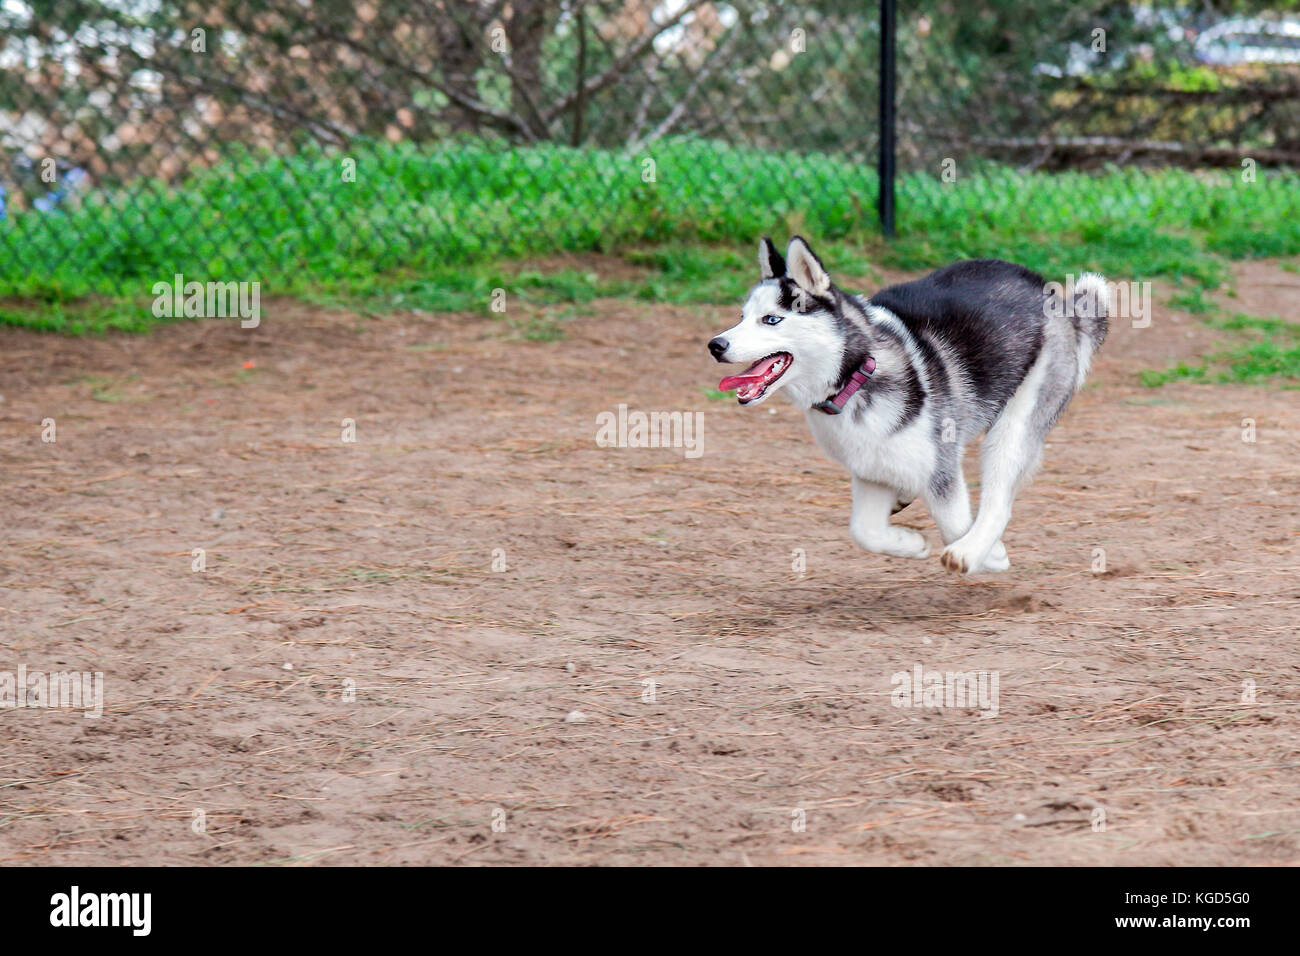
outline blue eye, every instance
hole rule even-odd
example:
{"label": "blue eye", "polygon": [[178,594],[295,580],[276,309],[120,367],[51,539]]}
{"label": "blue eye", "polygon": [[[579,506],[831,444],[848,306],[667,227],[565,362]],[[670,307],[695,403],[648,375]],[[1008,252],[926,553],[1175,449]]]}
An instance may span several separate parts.
{"label": "blue eye", "polygon": [[772,315],[766,315],[761,320],[764,324],[771,325],[777,325],[782,321],[783,317]]}

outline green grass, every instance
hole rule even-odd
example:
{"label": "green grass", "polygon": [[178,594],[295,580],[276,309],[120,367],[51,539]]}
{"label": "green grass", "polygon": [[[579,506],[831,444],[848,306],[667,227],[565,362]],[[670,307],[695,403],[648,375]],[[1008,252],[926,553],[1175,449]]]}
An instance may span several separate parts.
{"label": "green grass", "polygon": [[1207,315],[1217,310],[1218,306],[1211,300],[1205,297],[1206,288],[1198,286],[1181,291],[1170,298],[1169,303],[1170,307],[1196,315]]}
{"label": "green grass", "polygon": [[[736,302],[753,279],[755,238],[803,233],[841,276],[871,276],[879,266],[921,270],[964,257],[999,256],[1021,262],[1054,279],[1092,269],[1116,279],[1170,278],[1197,296],[1224,283],[1228,259],[1300,254],[1300,175],[1270,172],[1247,185],[1232,170],[1203,172],[1118,169],[1099,174],[1024,174],[994,165],[964,174],[951,184],[921,173],[904,176],[898,184],[899,237],[883,244],[875,223],[876,178],[870,166],[834,156],[769,153],[699,141],[660,142],[649,155],[656,163],[655,182],[643,182],[643,156],[549,145],[515,149],[462,139],[433,146],[382,143],[356,146],[345,154],[357,162],[357,181],[343,182],[340,155],[310,148],[288,157],[231,150],[223,162],[173,185],[141,180],[119,193],[92,193],[80,208],[53,214],[16,211],[0,224],[0,322],[64,332],[141,331],[153,325],[151,287],[180,271],[189,280],[260,281],[263,300],[282,296],[376,312],[403,309],[491,312],[492,291],[503,288],[510,304],[582,303],[608,295],[654,302]],[[525,262],[563,252],[616,254],[635,267],[636,278],[603,279],[578,267],[539,272]]]}
{"label": "green grass", "polygon": [[1156,387],[1175,381],[1234,383],[1274,383],[1280,380],[1300,381],[1300,323],[1276,318],[1261,318],[1238,313],[1230,318],[1207,320],[1212,327],[1232,332],[1240,341],[1206,357],[1204,364],[1194,365],[1180,363],[1168,369],[1144,371],[1140,377],[1144,385]]}

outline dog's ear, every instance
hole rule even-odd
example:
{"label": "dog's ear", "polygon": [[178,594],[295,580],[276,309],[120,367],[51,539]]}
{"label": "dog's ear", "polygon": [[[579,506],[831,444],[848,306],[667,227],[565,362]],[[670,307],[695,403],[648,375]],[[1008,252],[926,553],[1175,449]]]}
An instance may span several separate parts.
{"label": "dog's ear", "polygon": [[759,259],[761,278],[765,280],[786,276],[786,262],[776,248],[770,237],[765,236],[760,240],[758,257]]}
{"label": "dog's ear", "polygon": [[786,253],[788,264],[789,275],[802,290],[818,297],[828,295],[831,287],[831,279],[821,262],[802,237],[796,236],[791,240]]}

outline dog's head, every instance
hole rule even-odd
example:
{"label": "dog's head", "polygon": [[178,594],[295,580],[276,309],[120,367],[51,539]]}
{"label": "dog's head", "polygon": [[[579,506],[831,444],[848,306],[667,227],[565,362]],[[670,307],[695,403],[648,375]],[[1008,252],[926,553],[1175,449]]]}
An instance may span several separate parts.
{"label": "dog's head", "polygon": [[721,363],[744,363],[748,366],[743,372],[723,378],[718,387],[723,391],[735,390],[740,405],[757,405],[778,389],[786,389],[789,399],[806,408],[826,398],[840,376],[846,345],[841,309],[841,297],[819,259],[800,236],[791,240],[784,259],[767,236],[759,244],[760,282],[751,290],[743,307],[741,322],[709,341],[709,352]]}

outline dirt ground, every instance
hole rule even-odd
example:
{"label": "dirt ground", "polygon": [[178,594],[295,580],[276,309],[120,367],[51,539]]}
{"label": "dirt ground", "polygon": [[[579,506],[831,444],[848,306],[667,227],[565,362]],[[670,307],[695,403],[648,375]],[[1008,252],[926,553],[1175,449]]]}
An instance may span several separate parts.
{"label": "dirt ground", "polygon": [[[1086,387],[1052,435],[1044,469],[1020,498],[1006,538],[1012,571],[962,580],[938,564],[863,554],[849,540],[847,477],[816,452],[800,415],[780,398],[751,411],[706,395],[720,374],[703,346],[737,311],[600,301],[560,324],[561,340],[528,339],[563,308],[498,317],[401,314],[369,318],[270,301],[256,331],[225,319],[172,325],[147,336],[79,340],[0,329],[3,550],[0,554],[0,670],[103,672],[103,717],[50,709],[0,709],[0,863],[57,864],[1286,864],[1300,862],[1300,522],[1300,392],[1257,387],[1137,384],[1137,371],[1204,354],[1216,335],[1164,305],[1161,287],[1150,328],[1117,323]],[[676,448],[598,448],[597,415],[625,403],[634,410],[702,410],[702,456]],[[916,667],[999,675],[998,716],[970,707],[896,708],[891,675]],[[1300,315],[1300,275],[1259,263],[1239,270],[1236,309],[1263,315]],[[939,541],[923,504],[895,518]],[[45,418],[56,420],[56,442],[40,440]],[[355,420],[356,442],[342,441],[343,419]]]}

